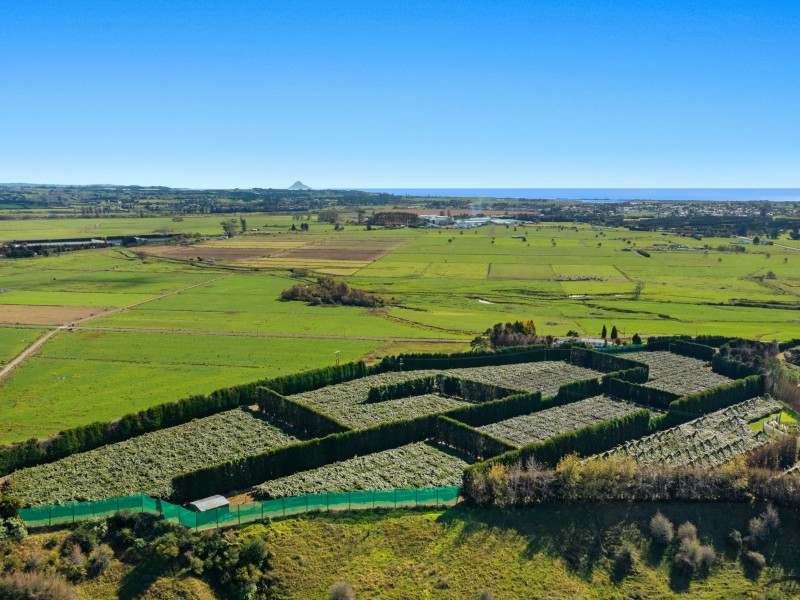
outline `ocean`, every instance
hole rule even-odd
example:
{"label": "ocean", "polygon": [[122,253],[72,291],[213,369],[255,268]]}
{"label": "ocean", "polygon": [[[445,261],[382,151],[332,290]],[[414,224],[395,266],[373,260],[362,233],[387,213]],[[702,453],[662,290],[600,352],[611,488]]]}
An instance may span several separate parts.
{"label": "ocean", "polygon": [[389,193],[398,195],[501,198],[512,198],[562,200],[577,200],[589,202],[617,202],[635,200],[685,201],[690,200],[715,201],[772,201],[776,202],[793,201],[800,201],[800,188],[351,188],[363,191]]}

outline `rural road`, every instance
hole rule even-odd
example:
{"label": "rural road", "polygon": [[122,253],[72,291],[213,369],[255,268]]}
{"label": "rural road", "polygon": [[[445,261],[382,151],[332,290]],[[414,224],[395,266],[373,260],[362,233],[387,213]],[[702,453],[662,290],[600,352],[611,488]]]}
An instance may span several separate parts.
{"label": "rural road", "polygon": [[44,344],[48,340],[59,332],[70,328],[78,324],[126,310],[176,294],[215,282],[230,277],[230,275],[225,275],[211,280],[206,281],[183,288],[125,306],[106,310],[94,315],[73,321],[68,325],[62,325],[48,331],[39,338],[3,367],[0,371],[0,381],[7,377],[14,369],[38,351]]}

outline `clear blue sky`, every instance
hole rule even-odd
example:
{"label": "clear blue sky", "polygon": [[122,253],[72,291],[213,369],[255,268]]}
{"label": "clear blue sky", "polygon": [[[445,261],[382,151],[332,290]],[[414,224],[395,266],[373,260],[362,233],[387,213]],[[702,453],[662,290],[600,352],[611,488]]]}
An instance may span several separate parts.
{"label": "clear blue sky", "polygon": [[145,184],[197,187],[286,187],[298,178],[315,187],[800,187],[800,0],[680,0],[600,1],[560,0],[363,1],[51,0],[7,0],[0,7],[0,181]]}

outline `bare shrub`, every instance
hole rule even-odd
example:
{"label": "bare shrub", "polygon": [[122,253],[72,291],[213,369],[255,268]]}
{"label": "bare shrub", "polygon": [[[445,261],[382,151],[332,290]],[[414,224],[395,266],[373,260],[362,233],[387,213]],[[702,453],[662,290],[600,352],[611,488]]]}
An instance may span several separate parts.
{"label": "bare shrub", "polygon": [[766,566],[766,560],[763,554],[759,552],[755,551],[748,551],[744,554],[744,558],[747,564],[753,568],[760,571]]}
{"label": "bare shrub", "polygon": [[697,529],[695,525],[689,522],[685,522],[679,526],[677,531],[678,539],[682,541],[687,540],[693,540],[697,539]]}
{"label": "bare shrub", "polygon": [[656,542],[662,545],[666,545],[670,544],[674,536],[674,527],[670,520],[659,511],[654,515],[650,521],[650,532]]}
{"label": "bare shrub", "polygon": [[701,556],[701,547],[696,538],[686,538],[681,542],[679,551],[675,555],[673,563],[676,569],[687,575],[691,575],[697,568],[700,564]]}
{"label": "bare shrub", "polygon": [[769,536],[769,528],[764,518],[760,516],[750,519],[748,526],[748,533],[754,540],[759,541],[766,540]]}
{"label": "bare shrub", "polygon": [[732,547],[737,548],[741,548],[743,543],[742,533],[735,529],[728,534],[728,542]]}
{"label": "bare shrub", "polygon": [[709,568],[716,563],[717,557],[715,550],[710,546],[704,545],[700,547],[700,555],[699,557],[701,565],[707,568]]}
{"label": "bare shrub", "polygon": [[479,590],[477,596],[478,600],[494,600],[494,595],[490,590],[486,589],[481,589],[483,590]]}
{"label": "bare shrub", "polygon": [[329,592],[330,600],[354,600],[356,596],[354,589],[347,581],[337,581],[330,587]]}
{"label": "bare shrub", "polygon": [[76,566],[82,565],[86,562],[87,558],[78,544],[74,544],[71,549],[69,555],[69,559],[72,564]]}
{"label": "bare shrub", "polygon": [[78,596],[73,587],[68,584],[64,579],[54,573],[16,573],[0,580],[0,597],[18,600],[77,600]]}
{"label": "bare shrub", "polygon": [[775,531],[779,530],[780,524],[780,518],[777,509],[772,505],[768,505],[765,510],[762,514],[761,517],[765,524],[770,530]]}
{"label": "bare shrub", "polygon": [[107,544],[101,544],[94,549],[89,559],[88,571],[94,576],[100,575],[106,572],[114,556],[113,550]]}

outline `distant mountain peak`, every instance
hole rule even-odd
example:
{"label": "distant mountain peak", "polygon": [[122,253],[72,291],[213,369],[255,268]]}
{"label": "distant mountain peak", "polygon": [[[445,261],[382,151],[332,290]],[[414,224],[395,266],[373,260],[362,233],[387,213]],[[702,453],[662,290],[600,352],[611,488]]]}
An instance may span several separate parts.
{"label": "distant mountain peak", "polygon": [[311,190],[312,188],[304,184],[300,181],[298,180],[292,185],[287,189],[290,190]]}

